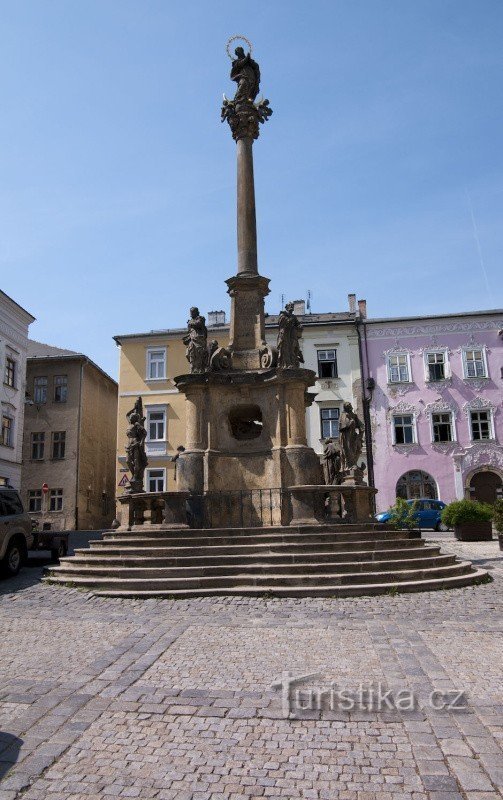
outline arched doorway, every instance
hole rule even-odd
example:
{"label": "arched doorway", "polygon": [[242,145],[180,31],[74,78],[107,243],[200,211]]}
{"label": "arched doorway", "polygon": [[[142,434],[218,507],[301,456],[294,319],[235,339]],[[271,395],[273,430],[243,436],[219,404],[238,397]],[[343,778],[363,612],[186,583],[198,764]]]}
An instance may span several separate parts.
{"label": "arched doorway", "polygon": [[486,469],[475,473],[470,479],[469,488],[469,493],[470,499],[485,503],[493,504],[498,499],[503,497],[503,483],[501,477],[495,472]]}
{"label": "arched doorway", "polygon": [[396,496],[405,499],[427,498],[432,499],[438,499],[436,484],[431,475],[423,471],[418,470],[414,470],[406,473],[399,478],[396,485]]}

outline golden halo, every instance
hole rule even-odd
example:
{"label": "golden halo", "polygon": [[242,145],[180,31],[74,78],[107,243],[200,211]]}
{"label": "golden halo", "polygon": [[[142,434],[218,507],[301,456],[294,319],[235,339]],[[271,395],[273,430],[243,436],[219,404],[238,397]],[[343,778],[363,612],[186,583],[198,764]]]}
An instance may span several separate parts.
{"label": "golden halo", "polygon": [[250,55],[252,54],[252,47],[251,42],[244,36],[240,35],[237,35],[230,37],[226,45],[226,51],[229,58],[233,61],[233,57],[230,52],[230,46],[233,41],[240,40],[246,42],[247,46],[248,46]]}

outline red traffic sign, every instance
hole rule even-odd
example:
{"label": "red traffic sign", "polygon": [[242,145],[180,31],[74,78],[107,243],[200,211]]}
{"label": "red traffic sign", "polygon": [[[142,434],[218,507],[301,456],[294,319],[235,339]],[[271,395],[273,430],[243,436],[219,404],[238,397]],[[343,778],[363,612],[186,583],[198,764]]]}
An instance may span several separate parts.
{"label": "red traffic sign", "polygon": [[43,483],[42,488],[43,493],[46,494],[48,493],[49,489],[49,487],[47,483]]}
{"label": "red traffic sign", "polygon": [[127,477],[127,475],[123,475],[118,485],[120,487],[124,487],[128,485],[129,485],[129,480]]}

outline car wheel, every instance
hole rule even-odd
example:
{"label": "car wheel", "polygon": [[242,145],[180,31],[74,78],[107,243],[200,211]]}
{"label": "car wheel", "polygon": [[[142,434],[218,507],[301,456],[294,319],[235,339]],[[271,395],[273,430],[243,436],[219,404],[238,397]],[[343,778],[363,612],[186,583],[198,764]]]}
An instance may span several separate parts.
{"label": "car wheel", "polygon": [[15,539],[9,543],[2,565],[3,571],[7,576],[12,577],[16,576],[19,572],[24,560],[24,549],[18,540]]}
{"label": "car wheel", "polygon": [[67,546],[65,542],[61,541],[58,547],[51,550],[51,555],[52,561],[57,562],[61,558],[67,556]]}
{"label": "car wheel", "polygon": [[440,519],[436,524],[435,531],[440,532],[445,532],[449,530],[448,526],[444,524]]}

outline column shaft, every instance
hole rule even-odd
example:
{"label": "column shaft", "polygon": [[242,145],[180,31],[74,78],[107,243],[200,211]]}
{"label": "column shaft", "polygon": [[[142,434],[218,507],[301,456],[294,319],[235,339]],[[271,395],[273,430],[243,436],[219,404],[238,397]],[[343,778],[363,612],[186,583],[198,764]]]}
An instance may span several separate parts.
{"label": "column shaft", "polygon": [[257,261],[257,243],[256,220],[253,163],[253,140],[249,138],[240,138],[237,142],[237,229],[238,251],[238,274],[243,272],[257,274],[258,270]]}

